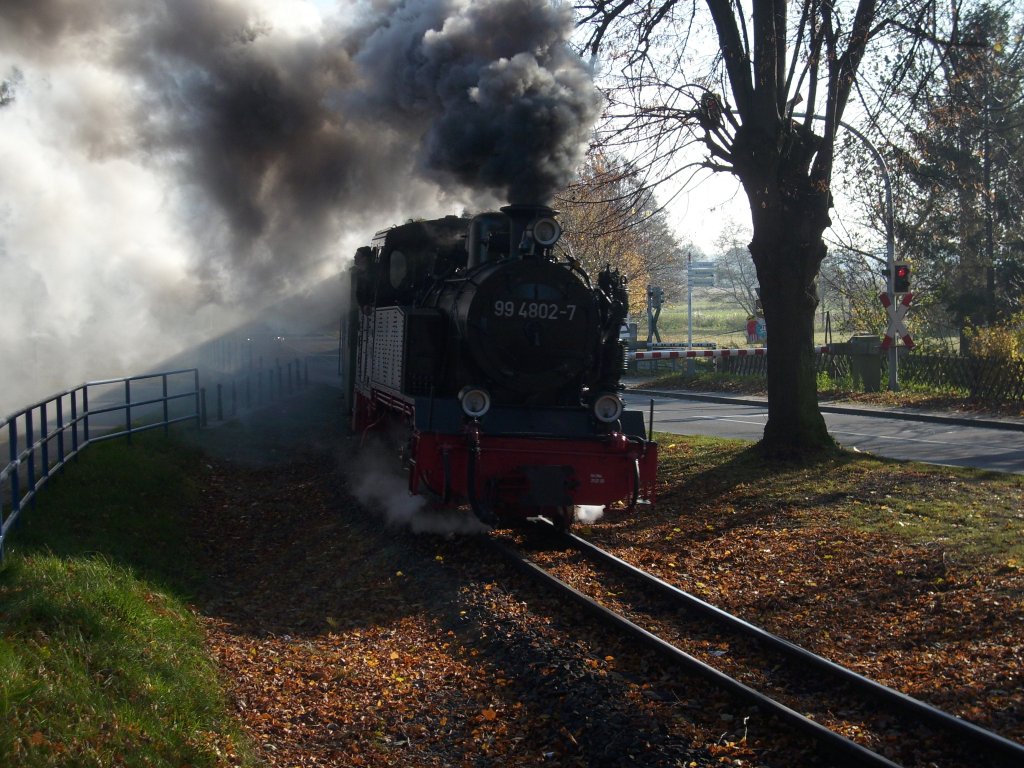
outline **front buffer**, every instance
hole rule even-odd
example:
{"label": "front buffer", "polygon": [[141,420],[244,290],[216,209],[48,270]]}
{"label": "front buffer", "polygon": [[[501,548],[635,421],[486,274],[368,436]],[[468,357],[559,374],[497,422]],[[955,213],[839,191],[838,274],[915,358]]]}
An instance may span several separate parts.
{"label": "front buffer", "polygon": [[598,431],[584,410],[565,408],[497,408],[481,419],[455,421],[446,414],[442,401],[418,402],[409,453],[409,489],[443,506],[469,505],[482,521],[493,526],[542,515],[565,527],[571,523],[575,505],[607,506],[623,501],[631,511],[639,499],[654,501],[657,463],[657,444],[645,438],[641,414],[625,411],[616,427]]}

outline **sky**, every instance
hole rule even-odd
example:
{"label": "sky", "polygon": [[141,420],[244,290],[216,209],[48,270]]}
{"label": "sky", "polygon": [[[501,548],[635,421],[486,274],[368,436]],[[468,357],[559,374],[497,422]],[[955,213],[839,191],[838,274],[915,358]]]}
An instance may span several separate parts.
{"label": "sky", "polygon": [[339,4],[297,0],[6,0],[0,6],[0,239],[0,415],[87,380],[132,374],[233,325],[259,309],[335,275],[374,231],[406,219],[490,208],[511,201],[544,201],[572,177],[602,106],[589,71],[565,43],[574,29],[571,8],[539,0],[353,0]]}

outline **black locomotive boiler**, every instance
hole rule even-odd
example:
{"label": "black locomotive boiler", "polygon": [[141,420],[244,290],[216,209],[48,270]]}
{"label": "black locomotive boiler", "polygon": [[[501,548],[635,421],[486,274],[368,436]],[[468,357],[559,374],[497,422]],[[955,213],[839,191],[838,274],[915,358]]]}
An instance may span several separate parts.
{"label": "black locomotive boiler", "polygon": [[624,410],[620,394],[624,352],[618,333],[628,311],[624,277],[606,267],[594,283],[575,260],[556,256],[555,247],[562,233],[553,211],[545,206],[508,206],[497,212],[406,223],[377,233],[370,246],[359,248],[351,268],[352,299],[346,333],[352,425],[355,432],[399,427],[410,492],[428,497],[438,507],[468,506],[484,523],[499,525],[542,516],[562,527],[571,524],[575,506],[623,503],[632,508],[640,498],[653,500],[658,446],[647,437],[642,412]]}

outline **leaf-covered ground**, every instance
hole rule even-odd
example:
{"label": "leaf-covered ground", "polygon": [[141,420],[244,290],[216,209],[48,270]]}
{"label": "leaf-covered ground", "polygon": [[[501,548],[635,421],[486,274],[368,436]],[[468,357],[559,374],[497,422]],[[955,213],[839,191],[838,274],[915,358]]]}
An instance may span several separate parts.
{"label": "leaf-covered ground", "polygon": [[576,638],[576,620],[531,610],[509,585],[506,570],[464,559],[465,549],[478,550],[476,543],[390,532],[358,517],[367,513],[324,480],[337,471],[331,463],[309,459],[272,472],[212,463],[198,538],[204,543],[205,559],[216,575],[203,607],[211,646],[224,671],[241,718],[269,764],[283,766],[352,765],[396,766],[501,765],[709,765],[711,758],[670,734],[654,714],[641,686],[618,671],[614,655]]}
{"label": "leaf-covered ground", "polygon": [[770,473],[728,441],[678,440],[662,445],[663,496],[651,514],[595,528],[595,539],[620,548],[625,556],[717,604],[874,678],[1024,742],[1024,556],[1024,477],[924,466],[845,455],[808,467],[779,468]]}
{"label": "leaf-covered ground", "polygon": [[[523,765],[766,766],[829,765],[810,746],[696,681],[680,681],[615,638],[536,592],[467,537],[417,536],[391,528],[351,497],[346,472],[354,445],[337,435],[321,439],[307,452],[254,461],[260,439],[280,446],[280,430],[266,438],[240,427],[223,441],[246,446],[245,461],[211,458],[194,534],[212,576],[202,604],[210,641],[244,724],[268,763],[275,766],[368,765]],[[806,468],[760,480],[734,448],[715,448],[675,438],[664,446],[662,493],[658,506],[634,516],[611,514],[585,534],[640,566],[854,669],[1020,740],[1024,738],[1024,697],[1020,686],[1024,657],[1024,576],[1016,559],[960,554],[947,542],[907,539],[898,523],[928,508],[898,509],[867,464]],[[987,485],[985,478],[957,476],[966,497],[1000,514],[984,523],[1024,508],[1021,484]],[[915,493],[942,498],[959,492],[947,475],[924,473]],[[285,437],[309,445],[310,430]]]}

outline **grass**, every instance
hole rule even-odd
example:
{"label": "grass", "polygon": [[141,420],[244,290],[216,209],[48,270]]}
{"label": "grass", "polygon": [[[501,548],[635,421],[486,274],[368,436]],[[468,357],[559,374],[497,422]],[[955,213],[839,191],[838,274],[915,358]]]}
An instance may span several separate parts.
{"label": "grass", "polygon": [[684,369],[679,371],[656,371],[634,374],[639,378],[643,378],[643,387],[653,389],[703,391],[721,392],[725,394],[765,394],[765,378],[761,376],[740,376],[717,372],[704,360],[695,360],[693,375],[685,372],[685,361],[677,367]]}
{"label": "grass", "polygon": [[38,497],[37,508],[23,510],[23,523],[11,539],[7,557],[0,569],[0,764],[26,766],[221,766],[251,763],[220,688],[216,666],[208,656],[199,623],[186,602],[201,586],[201,574],[191,562],[187,538],[187,514],[198,493],[202,454],[156,435],[137,438],[133,447],[117,440],[91,447]]}
{"label": "grass", "polygon": [[732,517],[757,516],[768,510],[784,510],[797,525],[803,515],[828,518],[839,524],[856,529],[890,533],[914,543],[934,544],[952,558],[974,565],[994,564],[996,568],[1020,569],[1024,562],[1024,476],[882,459],[845,451],[811,464],[765,465],[746,441],[659,434],[660,475],[673,491],[694,498],[715,498],[717,508]]}
{"label": "grass", "polygon": [[13,539],[13,551],[48,551],[63,557],[83,557],[98,552],[115,563],[129,568],[154,584],[188,597],[199,585],[199,576],[191,565],[185,527],[185,514],[198,492],[201,452],[153,433],[136,434],[133,446],[119,439],[90,446],[63,476],[56,477],[38,498],[37,509],[23,510],[20,525]]}
{"label": "grass", "polygon": [[[714,342],[721,348],[744,348],[749,346],[746,339],[747,313],[737,306],[729,297],[713,298],[694,295],[692,311],[692,332],[694,342]],[[684,293],[681,301],[663,305],[658,321],[658,329],[663,342],[686,343],[689,332],[689,311]],[[631,320],[638,322],[638,340],[646,340],[648,330],[646,309],[642,306],[635,309]],[[828,343],[822,319],[819,312],[815,326],[815,343],[821,345]],[[832,341],[845,341],[852,334],[834,330]]]}
{"label": "grass", "polygon": [[[1024,417],[1024,404],[1011,402],[999,404],[970,400],[965,393],[953,388],[939,389],[931,387],[902,384],[899,391],[893,392],[883,389],[877,392],[865,392],[855,389],[850,375],[833,380],[826,372],[817,375],[818,402],[843,401],[892,408],[914,408],[955,413],[986,413],[999,417]],[[718,372],[705,360],[695,360],[694,375],[685,372],[685,361],[653,361],[666,364],[661,369],[647,370],[633,375],[636,381],[642,380],[641,387],[658,390],[685,390],[701,392],[720,392],[725,394],[766,396],[766,380],[764,376],[742,376]]]}
{"label": "grass", "polygon": [[[719,347],[746,346],[746,329],[747,315],[734,304],[694,296],[692,319],[693,341],[711,341],[717,343]],[[663,305],[658,322],[658,330],[664,342],[684,342],[688,339],[690,317],[684,295],[682,302]],[[638,325],[638,338],[643,341],[647,336],[647,312],[641,307]]]}

